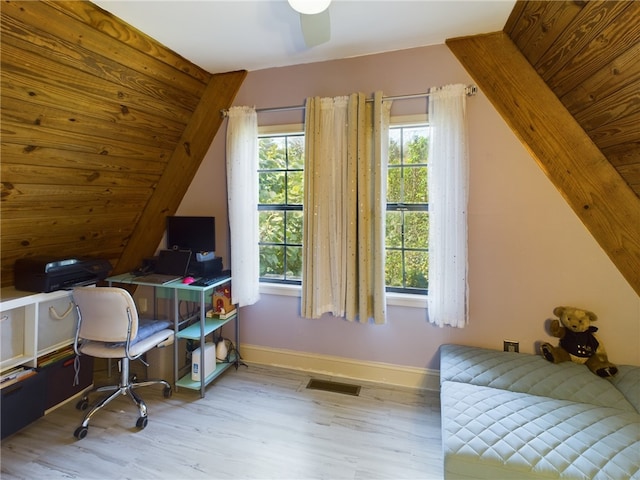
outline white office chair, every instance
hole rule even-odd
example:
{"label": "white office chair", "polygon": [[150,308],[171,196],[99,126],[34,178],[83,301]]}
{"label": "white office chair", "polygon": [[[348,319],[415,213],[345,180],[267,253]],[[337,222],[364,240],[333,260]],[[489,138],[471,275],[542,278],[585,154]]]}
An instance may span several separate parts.
{"label": "white office chair", "polygon": [[[76,355],[87,355],[98,358],[118,359],[120,366],[120,384],[97,387],[90,392],[112,392],[96,402],[86,414],[80,426],[75,430],[74,435],[79,440],[87,435],[89,421],[95,413],[120,395],[128,395],[137,406],[140,415],[135,426],[143,430],[147,424],[147,409],[145,403],[134,390],[140,387],[159,384],[164,385],[163,393],[165,398],[170,397],[172,392],[170,384],[162,379],[135,382],[130,379],[130,361],[138,358],[153,348],[171,345],[174,340],[174,331],[168,327],[172,324],[167,321],[140,321],[134,301],[129,292],[121,288],[111,287],[77,287],[72,292],[78,315],[78,322],[74,344]],[[77,408],[85,411],[89,405],[87,392],[78,403]]]}

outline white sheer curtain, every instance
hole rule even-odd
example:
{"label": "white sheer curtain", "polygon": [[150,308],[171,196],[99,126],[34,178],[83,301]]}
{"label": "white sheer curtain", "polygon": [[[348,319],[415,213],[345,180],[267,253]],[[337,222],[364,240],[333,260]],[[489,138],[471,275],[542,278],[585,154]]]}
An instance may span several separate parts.
{"label": "white sheer curtain", "polygon": [[302,315],[307,318],[318,318],[325,312],[362,322],[386,323],[384,252],[388,131],[391,102],[382,102],[382,93],[377,91],[373,102],[367,102],[363,94],[329,98],[309,98],[306,103],[305,124],[305,179],[303,257]]}
{"label": "white sheer curtain", "polygon": [[439,326],[449,325],[456,327],[463,327],[468,323],[467,240],[468,164],[466,125],[466,94],[464,85],[449,85],[444,87],[430,89],[429,106],[430,141],[428,186],[429,194],[429,276],[428,311],[429,321]]}
{"label": "white sheer curtain", "polygon": [[259,298],[259,268],[258,194],[258,132],[256,112],[254,108],[238,106],[229,108],[228,115],[226,150],[228,202],[231,254],[231,264],[233,280],[232,291],[232,302],[241,306],[254,304]]}

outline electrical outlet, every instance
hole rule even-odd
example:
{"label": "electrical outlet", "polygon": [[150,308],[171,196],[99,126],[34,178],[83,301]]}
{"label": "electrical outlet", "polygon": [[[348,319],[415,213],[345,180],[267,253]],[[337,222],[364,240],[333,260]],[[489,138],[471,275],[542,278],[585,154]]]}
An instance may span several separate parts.
{"label": "electrical outlet", "polygon": [[519,351],[519,342],[504,340],[503,343],[503,348],[505,352],[509,352],[518,353]]}

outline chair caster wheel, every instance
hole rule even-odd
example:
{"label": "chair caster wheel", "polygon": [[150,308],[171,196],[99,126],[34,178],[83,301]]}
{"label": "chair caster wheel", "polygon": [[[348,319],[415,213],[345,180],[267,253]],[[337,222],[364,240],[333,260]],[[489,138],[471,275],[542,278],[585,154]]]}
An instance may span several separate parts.
{"label": "chair caster wheel", "polygon": [[140,429],[144,429],[147,425],[148,421],[148,418],[146,417],[140,417],[137,419],[136,426],[136,427]]}
{"label": "chair caster wheel", "polygon": [[164,398],[170,398],[172,395],[172,388],[170,387],[165,387],[163,390],[163,394]]}
{"label": "chair caster wheel", "polygon": [[85,427],[81,426],[76,429],[74,433],[74,437],[79,440],[85,438],[88,432],[88,427]]}
{"label": "chair caster wheel", "polygon": [[87,409],[89,405],[88,399],[86,398],[82,398],[82,399],[78,401],[76,405],[76,409],[81,410],[83,411]]}

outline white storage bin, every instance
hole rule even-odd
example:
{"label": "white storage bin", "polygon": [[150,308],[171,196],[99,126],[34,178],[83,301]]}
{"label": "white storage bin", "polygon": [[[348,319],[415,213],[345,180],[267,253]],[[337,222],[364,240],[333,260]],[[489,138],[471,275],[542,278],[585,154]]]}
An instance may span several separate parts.
{"label": "white storage bin", "polygon": [[27,354],[25,346],[25,309],[22,307],[0,312],[0,353],[3,369],[5,363],[9,362],[13,359],[18,359],[17,362]]}
{"label": "white storage bin", "polygon": [[75,335],[77,324],[77,314],[71,292],[54,292],[46,295],[53,298],[42,301],[38,304],[38,351],[39,355],[46,353],[72,343]]}

